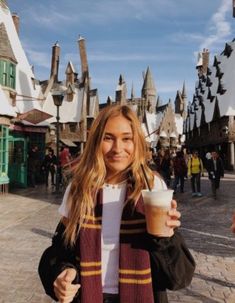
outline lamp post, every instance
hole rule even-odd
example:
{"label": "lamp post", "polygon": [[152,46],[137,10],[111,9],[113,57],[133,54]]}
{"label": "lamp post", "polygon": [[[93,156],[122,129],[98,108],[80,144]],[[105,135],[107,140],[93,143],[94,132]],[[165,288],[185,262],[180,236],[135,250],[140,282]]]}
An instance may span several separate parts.
{"label": "lamp post", "polygon": [[62,104],[64,96],[64,91],[60,90],[54,90],[53,92],[52,90],[52,95],[54,103],[57,109],[56,122],[56,155],[57,159],[56,174],[56,188],[55,193],[59,193],[60,174],[59,169],[59,144],[60,136],[59,123],[60,117],[59,112],[59,108]]}

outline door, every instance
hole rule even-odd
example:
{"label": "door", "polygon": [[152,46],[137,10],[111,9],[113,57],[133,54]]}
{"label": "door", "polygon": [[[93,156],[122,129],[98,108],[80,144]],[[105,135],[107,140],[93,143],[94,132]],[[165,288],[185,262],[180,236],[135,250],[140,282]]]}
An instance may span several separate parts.
{"label": "door", "polygon": [[8,171],[10,182],[10,186],[25,187],[27,187],[27,142],[26,138],[18,138],[10,137],[9,140],[9,171]]}

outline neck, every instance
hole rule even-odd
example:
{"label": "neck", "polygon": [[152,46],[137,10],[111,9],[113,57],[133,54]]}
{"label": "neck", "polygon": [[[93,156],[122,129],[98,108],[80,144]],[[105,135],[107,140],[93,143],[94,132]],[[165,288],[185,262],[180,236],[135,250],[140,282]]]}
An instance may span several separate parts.
{"label": "neck", "polygon": [[127,180],[127,176],[125,175],[117,175],[113,174],[115,175],[108,174],[105,179],[105,183],[112,184],[119,184]]}

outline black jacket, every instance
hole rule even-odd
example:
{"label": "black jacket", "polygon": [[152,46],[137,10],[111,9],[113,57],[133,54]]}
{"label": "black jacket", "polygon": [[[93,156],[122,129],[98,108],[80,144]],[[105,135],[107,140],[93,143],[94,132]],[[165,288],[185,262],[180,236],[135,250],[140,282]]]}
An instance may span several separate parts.
{"label": "black jacket", "polygon": [[213,179],[214,178],[219,179],[224,176],[224,169],[223,162],[221,158],[217,158],[216,161],[216,171],[215,169],[213,159],[211,159],[213,158],[209,159],[207,163],[207,168],[206,166],[208,173],[209,179]]}
{"label": "black jacket", "polygon": [[[177,230],[171,238],[157,238],[146,233],[144,237],[140,242],[143,248],[149,251],[151,262],[154,299],[154,303],[168,303],[166,289],[173,290],[177,290],[185,287],[189,285],[192,279],[195,268],[195,262],[184,241],[181,235]],[[40,278],[44,287],[46,293],[55,300],[58,301],[54,294],[53,283],[58,275],[66,268],[71,267],[76,269],[78,273],[74,283],[79,283],[79,263],[76,258],[73,248],[65,246],[63,239],[64,225],[60,223],[57,228],[52,240],[52,245],[44,251],[40,261],[38,269]],[[72,302],[80,303],[78,294]]]}

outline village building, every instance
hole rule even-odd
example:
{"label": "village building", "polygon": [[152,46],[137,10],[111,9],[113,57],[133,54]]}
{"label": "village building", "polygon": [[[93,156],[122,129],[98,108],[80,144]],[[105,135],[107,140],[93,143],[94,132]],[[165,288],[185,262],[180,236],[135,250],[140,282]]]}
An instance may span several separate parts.
{"label": "village building", "polygon": [[[58,81],[60,53],[60,47],[57,42],[52,48],[51,75],[49,80],[41,82],[45,97],[42,108],[46,112],[52,116],[47,121],[50,125],[50,130],[55,130],[56,123],[57,109],[53,101],[53,90],[61,89],[65,91],[65,95],[62,104],[59,109],[60,135],[60,143],[70,148],[70,149],[74,155],[83,151],[87,138],[88,131],[94,119],[98,115],[99,109],[99,101],[97,89],[91,89],[91,80],[89,75],[89,71],[86,50],[85,39],[79,36],[78,45],[80,53],[81,67],[81,76],[79,77],[71,61],[68,62],[65,72],[65,81]],[[55,132],[51,131],[46,138],[46,145],[55,149]]]}
{"label": "village building", "polygon": [[184,126],[184,132],[186,136],[186,147],[191,150],[195,149],[199,150],[202,157],[209,151],[213,149],[217,149],[223,159],[227,169],[234,169],[235,157],[234,145],[235,139],[235,100],[234,102],[235,90],[234,80],[235,72],[235,42],[234,40],[225,44],[224,50],[220,54],[215,56],[212,65],[209,65],[209,50],[205,49],[199,54],[197,66],[198,74],[198,79],[196,83],[195,91],[192,102],[188,106],[187,115]]}
{"label": "village building", "polygon": [[60,143],[74,148],[74,152],[82,149],[87,137],[87,130],[89,126],[98,112],[98,98],[97,89],[90,89],[90,80],[86,55],[85,40],[80,38],[79,43],[82,71],[81,77],[79,78],[72,63],[68,63],[65,73],[65,81],[58,81],[59,58],[60,48],[57,42],[53,47],[52,54],[51,74],[49,81],[40,81],[35,78],[34,72],[32,67],[29,63],[19,37],[19,16],[11,13],[6,1],[2,0],[0,2],[0,192],[6,192],[9,185],[26,187],[28,182],[28,165],[27,160],[29,151],[34,145],[38,146],[40,162],[42,161],[46,151],[47,146],[55,147],[55,123],[57,114],[53,99],[53,90],[63,88],[66,93],[60,111]]}

